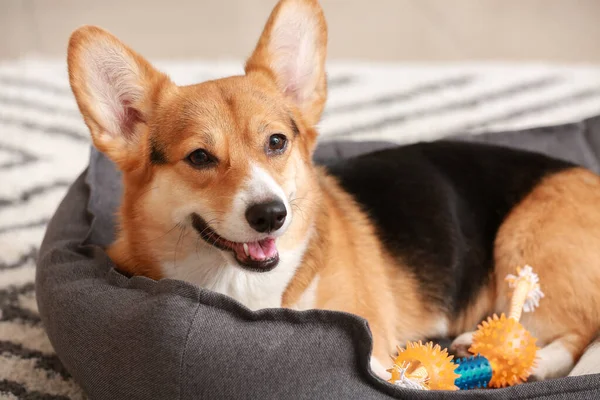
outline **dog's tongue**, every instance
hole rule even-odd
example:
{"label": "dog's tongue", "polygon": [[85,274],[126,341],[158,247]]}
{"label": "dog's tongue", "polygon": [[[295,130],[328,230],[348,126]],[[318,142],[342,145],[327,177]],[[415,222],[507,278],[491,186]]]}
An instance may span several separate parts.
{"label": "dog's tongue", "polygon": [[236,244],[235,249],[237,256],[239,260],[244,260],[249,259],[257,261],[264,261],[275,257],[278,253],[275,241],[276,240],[272,238],[268,238],[260,241],[254,242],[250,242],[246,243],[248,251],[248,256],[243,248],[244,244]]}
{"label": "dog's tongue", "polygon": [[275,244],[275,240],[271,238],[268,238],[261,241],[248,243],[247,242],[249,255],[252,259],[260,261],[272,258],[277,254],[277,249]]}

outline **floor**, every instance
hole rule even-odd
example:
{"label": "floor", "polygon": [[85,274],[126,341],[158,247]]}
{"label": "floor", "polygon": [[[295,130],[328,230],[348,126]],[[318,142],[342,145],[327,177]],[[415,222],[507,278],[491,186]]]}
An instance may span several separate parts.
{"label": "floor", "polygon": [[[600,63],[600,22],[600,0],[369,0],[321,0],[330,26],[330,59],[357,59],[379,61],[454,61],[466,60],[547,61],[574,63]],[[101,0],[0,0],[0,56],[2,60],[33,54],[63,58],[70,31],[82,24],[96,24],[110,30],[149,58],[201,58],[243,58],[249,53],[275,0]]]}

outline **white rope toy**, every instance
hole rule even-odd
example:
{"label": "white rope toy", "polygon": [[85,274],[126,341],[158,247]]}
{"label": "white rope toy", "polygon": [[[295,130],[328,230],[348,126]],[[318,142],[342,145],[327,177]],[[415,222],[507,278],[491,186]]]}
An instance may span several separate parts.
{"label": "white rope toy", "polygon": [[539,304],[540,299],[544,297],[544,294],[541,290],[539,283],[539,278],[537,274],[533,272],[532,266],[527,265],[522,268],[517,268],[517,275],[510,274],[505,278],[511,289],[517,289],[518,286],[526,287],[526,294],[522,308],[524,312],[532,312]]}
{"label": "white rope toy", "polygon": [[402,366],[394,365],[394,369],[400,374],[399,378],[393,382],[397,386],[408,389],[423,390],[427,390],[426,384],[427,378],[425,377],[411,376],[407,376],[407,367]]}

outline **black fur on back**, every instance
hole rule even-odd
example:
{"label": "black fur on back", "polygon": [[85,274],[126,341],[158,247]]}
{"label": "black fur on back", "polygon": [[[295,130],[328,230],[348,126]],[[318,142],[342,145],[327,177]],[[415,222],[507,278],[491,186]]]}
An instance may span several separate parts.
{"label": "black fur on back", "polygon": [[488,281],[493,267],[493,246],[498,229],[512,208],[530,192],[545,176],[573,167],[570,163],[538,154],[496,146],[450,141],[440,141],[394,148],[367,154],[341,161],[327,167],[331,175],[335,176],[343,188],[352,195],[375,224],[380,239],[389,252],[406,264],[420,283],[423,294],[436,305],[454,314],[465,308]]}

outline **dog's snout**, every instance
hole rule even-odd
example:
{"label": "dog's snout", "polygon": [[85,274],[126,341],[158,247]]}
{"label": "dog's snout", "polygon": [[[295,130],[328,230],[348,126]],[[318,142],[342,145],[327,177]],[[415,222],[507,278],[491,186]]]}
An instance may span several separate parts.
{"label": "dog's snout", "polygon": [[284,203],[279,200],[269,202],[256,204],[250,206],[246,211],[245,215],[248,222],[251,227],[258,232],[262,233],[275,231],[282,227],[287,216],[287,211]]}

